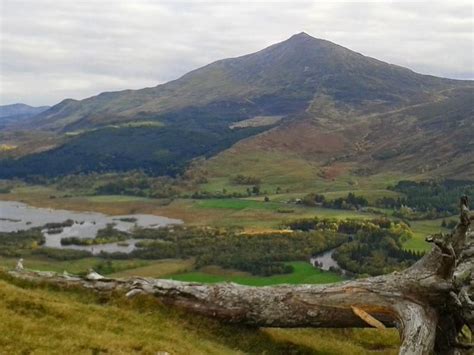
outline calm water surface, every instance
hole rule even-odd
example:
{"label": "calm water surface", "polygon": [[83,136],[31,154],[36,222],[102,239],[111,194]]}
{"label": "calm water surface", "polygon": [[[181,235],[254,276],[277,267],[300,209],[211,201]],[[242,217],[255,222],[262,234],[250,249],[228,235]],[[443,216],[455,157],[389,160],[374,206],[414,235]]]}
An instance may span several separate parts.
{"label": "calm water surface", "polygon": [[[135,247],[136,240],[132,239],[125,242],[129,246],[121,246],[116,243],[88,246],[78,246],[74,245],[62,246],[60,242],[61,238],[68,237],[93,238],[97,235],[97,231],[104,228],[110,223],[114,223],[117,230],[128,232],[135,227],[156,228],[169,225],[183,224],[181,220],[152,215],[139,214],[116,216],[109,216],[104,214],[93,212],[78,212],[63,210],[56,210],[45,208],[36,208],[23,203],[12,201],[0,201],[0,232],[10,232],[29,229],[35,227],[43,226],[47,223],[60,223],[70,219],[75,223],[70,227],[64,227],[62,233],[50,234],[44,229],[42,234],[46,237],[46,242],[44,246],[48,247],[87,250],[94,254],[98,254],[102,251],[111,252],[131,252]],[[123,218],[136,218],[135,222],[128,222],[119,220]]]}
{"label": "calm water surface", "polygon": [[310,259],[310,263],[314,266],[316,266],[316,261],[319,265],[317,267],[323,270],[328,271],[332,268],[334,269],[341,270],[342,274],[345,274],[346,271],[340,267],[336,260],[335,260],[331,257],[336,249],[332,249],[320,254],[315,256]]}

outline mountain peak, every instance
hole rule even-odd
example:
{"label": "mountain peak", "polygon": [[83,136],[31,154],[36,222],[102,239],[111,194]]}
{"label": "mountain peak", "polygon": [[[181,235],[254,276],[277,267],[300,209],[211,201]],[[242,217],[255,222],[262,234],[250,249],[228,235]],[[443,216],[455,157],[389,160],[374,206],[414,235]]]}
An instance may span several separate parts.
{"label": "mountain peak", "polygon": [[300,41],[305,40],[303,41],[312,40],[318,40],[314,37],[313,37],[305,32],[301,32],[291,36],[287,41],[291,42],[294,41]]}
{"label": "mountain peak", "polygon": [[291,36],[291,37],[284,41],[279,43],[284,46],[299,47],[308,47],[319,48],[323,47],[330,48],[342,48],[347,49],[336,44],[332,42],[319,38],[314,37],[305,32],[301,32]]}
{"label": "mountain peak", "polygon": [[293,35],[293,36],[290,37],[292,38],[315,38],[311,36],[310,35],[303,31],[303,32],[298,33]]}

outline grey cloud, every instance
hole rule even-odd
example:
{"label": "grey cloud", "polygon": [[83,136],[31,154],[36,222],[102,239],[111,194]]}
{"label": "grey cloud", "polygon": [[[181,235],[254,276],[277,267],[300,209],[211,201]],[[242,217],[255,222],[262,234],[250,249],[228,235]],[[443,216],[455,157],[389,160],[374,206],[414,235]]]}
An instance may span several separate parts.
{"label": "grey cloud", "polygon": [[224,1],[82,0],[2,0],[0,50],[0,103],[23,102],[36,105],[53,104],[67,97],[79,99],[106,91],[153,86],[176,78],[193,69],[219,59],[247,54],[287,38],[297,32],[305,31],[316,37],[327,39],[364,54],[423,73],[455,78],[474,79],[473,58],[473,7],[469,2],[461,1],[420,2],[396,1],[341,2],[337,1]]}

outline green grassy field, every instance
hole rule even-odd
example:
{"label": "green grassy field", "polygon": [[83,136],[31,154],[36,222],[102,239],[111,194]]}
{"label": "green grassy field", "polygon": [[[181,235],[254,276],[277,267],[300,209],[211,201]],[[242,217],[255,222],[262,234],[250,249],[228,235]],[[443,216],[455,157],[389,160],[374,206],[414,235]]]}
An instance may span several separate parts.
{"label": "green grassy field", "polygon": [[205,200],[200,200],[196,205],[196,207],[204,209],[221,209],[242,210],[246,209],[263,210],[275,211],[282,207],[282,203],[266,202],[252,200],[238,199],[207,199]]}
{"label": "green grassy field", "polygon": [[279,216],[284,219],[286,214],[290,216],[294,215],[298,216],[305,215],[315,215],[323,217],[348,218],[369,218],[374,216],[373,214],[356,211],[333,209],[317,207],[308,207],[291,203],[287,203],[279,201],[271,202],[265,202],[263,197],[251,199],[212,199],[198,200],[194,205],[195,208],[204,209],[232,210],[239,211],[247,210],[252,211],[268,211],[277,212],[280,210],[292,210],[292,213],[280,213]]}
{"label": "green grassy field", "polygon": [[293,265],[294,272],[290,274],[275,275],[268,277],[264,277],[254,276],[246,273],[238,272],[237,273],[221,269],[213,268],[212,273],[203,271],[194,271],[170,276],[169,278],[175,280],[182,281],[206,283],[231,282],[245,285],[256,286],[263,286],[279,284],[321,284],[338,282],[344,279],[335,273],[325,272],[315,268],[309,262],[292,262],[287,264]]}
{"label": "green grassy field", "polygon": [[114,195],[101,195],[99,196],[89,196],[88,195],[87,200],[92,203],[96,202],[103,203],[120,203],[141,202],[150,202],[150,198],[134,196]]}
{"label": "green grassy field", "polygon": [[[451,230],[441,227],[442,220],[444,219],[440,219],[428,220],[411,221],[410,226],[413,232],[414,236],[413,238],[407,241],[404,245],[405,248],[409,250],[420,251],[427,251],[432,248],[432,244],[426,242],[425,238],[429,235],[442,232],[447,233]],[[447,218],[446,221],[452,220],[457,218]]]}
{"label": "green grassy field", "polygon": [[234,225],[239,225],[243,227],[256,228],[256,227],[267,228],[275,228],[279,226],[281,222],[288,219],[312,217],[317,216],[321,217],[340,218],[374,218],[374,214],[356,211],[331,209],[318,207],[309,207],[281,202],[264,202],[262,197],[258,199],[209,199],[192,202],[192,211],[220,216],[211,223],[219,226]]}

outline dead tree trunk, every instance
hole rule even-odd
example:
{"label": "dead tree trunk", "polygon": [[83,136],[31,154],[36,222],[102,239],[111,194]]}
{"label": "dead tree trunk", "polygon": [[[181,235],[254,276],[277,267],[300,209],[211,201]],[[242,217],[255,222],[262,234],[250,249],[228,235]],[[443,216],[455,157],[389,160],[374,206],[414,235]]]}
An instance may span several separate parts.
{"label": "dead tree trunk", "polygon": [[313,285],[262,287],[251,287],[228,283],[209,285],[153,279],[137,278],[126,280],[81,278],[42,272],[12,271],[11,275],[25,279],[80,286],[102,292],[117,290],[124,292],[129,297],[141,293],[153,295],[166,304],[207,316],[218,318],[226,322],[268,327],[395,327],[400,331],[402,343],[399,354],[466,354],[472,352],[472,345],[461,342],[458,337],[465,325],[472,331],[474,326],[474,233],[469,231],[469,213],[467,221],[461,215],[461,221],[451,234],[430,236],[427,240],[434,243],[433,249],[413,266],[402,272],[397,272],[387,275],[329,285]]}

